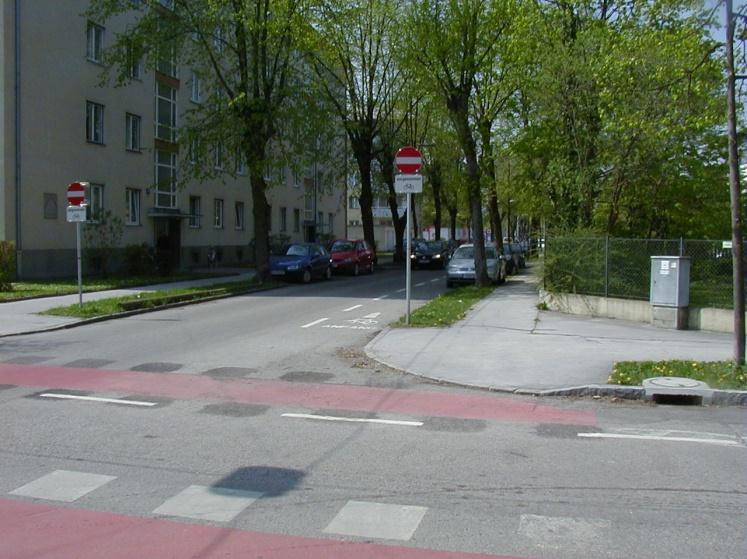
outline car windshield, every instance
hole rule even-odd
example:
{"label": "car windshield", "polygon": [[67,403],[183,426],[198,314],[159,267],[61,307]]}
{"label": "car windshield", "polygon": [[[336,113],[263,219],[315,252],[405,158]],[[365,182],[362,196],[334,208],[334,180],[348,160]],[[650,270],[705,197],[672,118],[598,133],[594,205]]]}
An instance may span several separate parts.
{"label": "car windshield", "polygon": [[346,241],[335,241],[330,250],[332,252],[347,252],[353,250],[353,243]]}
{"label": "car windshield", "polygon": [[301,245],[291,245],[287,250],[286,255],[295,256],[306,256],[308,253],[308,247]]}
{"label": "car windshield", "polygon": [[432,241],[425,243],[428,249],[431,250],[437,251],[442,249],[443,245],[442,241]]}
{"label": "car windshield", "polygon": [[474,259],[474,247],[470,246],[463,246],[458,248],[455,252],[453,256],[454,259]]}

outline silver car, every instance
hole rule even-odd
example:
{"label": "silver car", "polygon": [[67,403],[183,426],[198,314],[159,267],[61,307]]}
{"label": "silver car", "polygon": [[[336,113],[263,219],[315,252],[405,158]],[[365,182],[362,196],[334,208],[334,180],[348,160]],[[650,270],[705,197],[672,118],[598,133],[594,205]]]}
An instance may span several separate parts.
{"label": "silver car", "polygon": [[[475,279],[474,252],[474,244],[464,244],[457,248],[454,252],[447,268],[447,278],[446,283],[447,287],[452,287],[458,283],[474,283]],[[498,255],[495,247],[491,245],[486,245],[485,249],[487,273],[493,283],[498,284],[505,282],[506,276],[506,269],[505,262],[502,255]]]}

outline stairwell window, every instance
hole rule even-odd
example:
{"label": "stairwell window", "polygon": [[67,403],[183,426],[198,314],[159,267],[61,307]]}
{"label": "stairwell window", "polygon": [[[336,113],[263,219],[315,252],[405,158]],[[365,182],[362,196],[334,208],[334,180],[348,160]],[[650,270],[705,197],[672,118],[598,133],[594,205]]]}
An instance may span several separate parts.
{"label": "stairwell window", "polygon": [[201,228],[201,198],[196,196],[190,196],[189,201],[189,228]]}
{"label": "stairwell window", "polygon": [[98,223],[101,217],[104,207],[104,186],[101,184],[90,183],[87,195],[88,204],[86,207],[86,218],[88,222]]}
{"label": "stairwell window", "polygon": [[126,224],[133,226],[140,225],[141,223],[140,213],[141,203],[141,191],[138,189],[126,188],[126,199],[127,209]]}
{"label": "stairwell window", "polygon": [[287,230],[287,208],[281,206],[280,211],[280,232],[286,232]]}
{"label": "stairwell window", "polygon": [[222,229],[224,221],[224,200],[215,198],[214,203],[214,222],[213,226],[217,229]]}
{"label": "stairwell window", "polygon": [[87,24],[87,39],[86,56],[88,60],[97,63],[102,63],[102,57],[104,37],[104,28],[90,21]]}
{"label": "stairwell window", "polygon": [[104,143],[104,105],[88,101],[86,102],[86,140],[91,143],[102,144]]}
{"label": "stairwell window", "polygon": [[126,113],[126,149],[130,151],[141,152],[141,117],[137,115]]}
{"label": "stairwell window", "polygon": [[235,230],[244,230],[245,226],[244,213],[244,202],[237,201],[235,204]]}

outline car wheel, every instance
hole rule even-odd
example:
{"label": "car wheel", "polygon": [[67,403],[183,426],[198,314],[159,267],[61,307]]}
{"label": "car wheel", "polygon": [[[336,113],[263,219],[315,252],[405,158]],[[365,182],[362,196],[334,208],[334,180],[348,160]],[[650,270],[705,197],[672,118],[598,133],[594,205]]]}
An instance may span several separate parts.
{"label": "car wheel", "polygon": [[373,260],[372,260],[369,265],[368,272],[369,274],[373,274],[375,265]]}
{"label": "car wheel", "polygon": [[323,279],[327,280],[331,279],[332,275],[332,271],[330,267],[327,267],[324,273]]}
{"label": "car wheel", "polygon": [[353,274],[354,276],[358,276],[360,272],[358,263],[355,263],[353,270]]}
{"label": "car wheel", "polygon": [[312,274],[310,269],[306,269],[303,271],[302,278],[302,282],[305,283],[310,283],[312,278]]}

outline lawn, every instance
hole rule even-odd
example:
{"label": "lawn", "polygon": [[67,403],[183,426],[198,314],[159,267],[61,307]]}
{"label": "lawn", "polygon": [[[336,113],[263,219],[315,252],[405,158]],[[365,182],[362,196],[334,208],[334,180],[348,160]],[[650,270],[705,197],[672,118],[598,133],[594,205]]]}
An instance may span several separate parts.
{"label": "lawn", "polygon": [[[83,278],[83,292],[91,292],[156,284],[221,276],[225,276],[226,274],[183,273],[166,276],[155,275],[141,276],[120,276],[104,278]],[[73,294],[78,292],[77,278],[66,279],[32,282],[12,282],[13,291],[0,291],[0,302],[31,298]]]}
{"label": "lawn", "polygon": [[[422,327],[445,326],[452,324],[464,318],[467,312],[479,301],[494,291],[494,287],[486,287],[466,286],[451,290],[440,295],[412,313],[410,319],[410,326]],[[403,317],[393,326],[405,326],[405,318]]]}
{"label": "lawn", "polygon": [[609,384],[640,386],[645,378],[665,376],[690,378],[704,382],[712,388],[747,390],[747,367],[737,367],[730,361],[706,362],[673,360],[659,362],[649,361],[630,361],[614,363],[613,370],[608,380]]}

